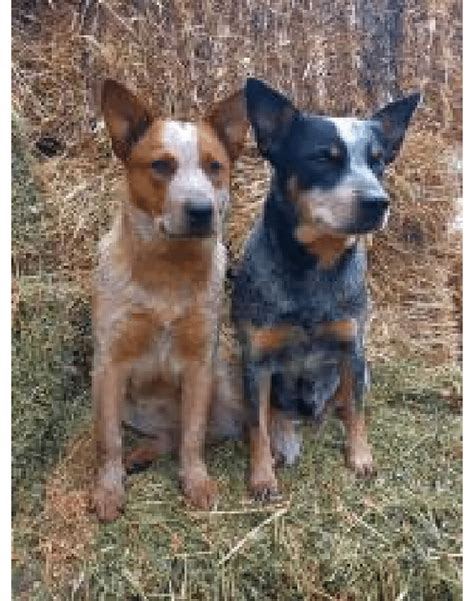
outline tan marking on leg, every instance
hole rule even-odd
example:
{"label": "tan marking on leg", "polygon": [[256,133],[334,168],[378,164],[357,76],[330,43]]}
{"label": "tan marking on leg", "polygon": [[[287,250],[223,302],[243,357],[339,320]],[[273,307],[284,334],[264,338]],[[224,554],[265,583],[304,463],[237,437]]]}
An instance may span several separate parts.
{"label": "tan marking on leg", "polygon": [[182,405],[181,418],[182,422],[180,454],[181,474],[184,492],[193,505],[201,509],[208,510],[214,506],[217,498],[217,485],[208,475],[204,459],[204,443],[211,397],[212,385],[211,362],[201,363],[192,362],[188,367],[184,375],[182,393]]}
{"label": "tan marking on leg", "polygon": [[95,430],[98,470],[95,490],[93,494],[92,503],[100,520],[105,521],[114,521],[119,515],[125,502],[125,493],[123,484],[124,470],[122,459],[122,444],[121,409],[125,390],[126,374],[124,369],[114,364],[108,364],[104,369],[93,374],[93,391],[95,406]]}
{"label": "tan marking on leg", "polygon": [[306,337],[302,329],[288,324],[284,324],[271,327],[257,328],[250,327],[248,331],[250,344],[253,353],[256,355],[278,350],[288,344],[301,342]]}
{"label": "tan marking on leg", "polygon": [[371,448],[367,438],[367,434],[365,420],[365,416],[361,413],[355,413],[351,420],[348,432],[349,444],[348,442],[347,462],[350,468],[354,470],[357,475],[366,476],[372,475],[374,471],[374,467]]}
{"label": "tan marking on leg", "polygon": [[258,425],[250,427],[250,486],[253,494],[258,497],[267,497],[278,493],[278,485],[274,471],[274,463],[271,451],[269,431],[270,423],[270,392],[271,378],[270,374],[266,374],[261,377],[259,396],[259,412]]}
{"label": "tan marking on leg", "polygon": [[363,410],[358,411],[354,405],[353,392],[353,377],[349,367],[345,363],[341,370],[341,380],[340,385],[334,397],[335,403],[345,427],[347,439],[346,448],[346,461],[349,467],[359,476],[370,476],[374,471],[373,459],[370,446],[368,441],[364,415]]}
{"label": "tan marking on leg", "polygon": [[357,321],[354,319],[347,319],[343,320],[339,320],[322,323],[315,326],[314,331],[315,335],[318,336],[332,338],[343,341],[351,341],[355,339],[357,335]]}

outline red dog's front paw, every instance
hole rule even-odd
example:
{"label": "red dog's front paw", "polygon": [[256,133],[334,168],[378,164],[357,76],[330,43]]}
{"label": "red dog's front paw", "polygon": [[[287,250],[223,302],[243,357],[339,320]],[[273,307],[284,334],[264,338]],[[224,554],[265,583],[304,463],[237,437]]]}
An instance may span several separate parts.
{"label": "red dog's front paw", "polygon": [[105,522],[111,522],[118,518],[122,511],[125,503],[125,492],[123,484],[123,469],[106,472],[99,477],[91,499],[92,508],[97,514],[99,520]]}
{"label": "red dog's front paw", "polygon": [[218,496],[218,488],[216,482],[207,476],[201,475],[199,476],[191,476],[183,478],[183,483],[184,493],[194,507],[203,510],[211,510],[216,504]]}

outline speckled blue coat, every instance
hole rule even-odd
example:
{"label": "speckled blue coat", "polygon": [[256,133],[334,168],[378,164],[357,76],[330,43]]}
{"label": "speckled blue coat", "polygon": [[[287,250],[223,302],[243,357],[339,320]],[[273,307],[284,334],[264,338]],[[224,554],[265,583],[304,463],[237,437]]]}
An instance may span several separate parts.
{"label": "speckled blue coat", "polygon": [[[339,382],[339,366],[343,358],[349,360],[353,369],[355,401],[360,403],[367,381],[363,339],[368,303],[366,284],[366,251],[364,243],[357,241],[345,251],[331,268],[322,268],[315,257],[292,236],[298,220],[293,205],[280,191],[275,176],[262,215],[255,225],[246,243],[242,259],[234,274],[232,300],[232,317],[236,324],[242,352],[245,394],[253,410],[258,408],[258,377],[261,370],[270,370],[272,374],[271,403],[281,409],[318,418],[337,389]],[[351,318],[356,319],[358,326],[356,339],[351,344],[308,337],[306,342],[285,346],[258,358],[252,356],[247,333],[249,325],[258,328],[288,324],[298,326],[308,332],[317,324]]]}

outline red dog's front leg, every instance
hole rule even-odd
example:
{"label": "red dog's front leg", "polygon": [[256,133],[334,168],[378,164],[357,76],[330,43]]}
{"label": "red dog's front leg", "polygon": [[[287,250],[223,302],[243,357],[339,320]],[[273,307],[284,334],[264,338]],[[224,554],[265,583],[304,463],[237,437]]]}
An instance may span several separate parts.
{"label": "red dog's front leg", "polygon": [[181,420],[181,436],[180,453],[181,475],[184,492],[193,505],[201,509],[209,509],[213,507],[217,498],[217,485],[208,475],[204,459],[204,448],[212,388],[212,361],[193,362],[188,365],[183,378]]}
{"label": "red dog's front leg", "polygon": [[93,393],[95,409],[95,433],[97,453],[97,475],[96,484],[92,499],[93,505],[100,520],[109,522],[116,519],[119,515],[125,502],[124,479],[124,470],[122,458],[122,442],[121,413],[127,377],[125,371],[120,365],[110,363],[93,372]]}

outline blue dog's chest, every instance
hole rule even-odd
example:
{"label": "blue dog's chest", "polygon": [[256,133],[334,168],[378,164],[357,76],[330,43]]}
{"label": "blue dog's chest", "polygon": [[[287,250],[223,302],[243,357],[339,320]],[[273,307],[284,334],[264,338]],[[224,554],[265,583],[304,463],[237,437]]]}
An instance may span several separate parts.
{"label": "blue dog's chest", "polygon": [[319,268],[316,262],[308,268],[299,270],[290,264],[282,249],[262,244],[263,232],[256,231],[254,239],[249,241],[247,257],[242,270],[238,275],[234,290],[234,313],[238,321],[249,321],[256,327],[286,323],[304,326],[320,322],[351,318],[358,318],[366,311],[366,295],[365,276],[366,262],[365,251],[360,244],[348,250],[333,268],[325,269]]}
{"label": "blue dog's chest", "polygon": [[279,282],[283,289],[282,297],[287,297],[275,317],[284,321],[288,320],[305,325],[313,324],[319,322],[337,320],[357,316],[363,308],[365,291],[359,274],[353,266],[351,273],[341,272],[337,274],[316,269],[310,271],[304,274],[300,281],[293,277],[289,278],[284,275]]}
{"label": "blue dog's chest", "polygon": [[[237,322],[251,324],[255,329],[276,328],[287,325],[300,329],[303,335],[284,343],[252,360],[273,372],[272,388],[273,403],[284,409],[310,413],[314,416],[321,415],[329,398],[333,396],[339,384],[340,363],[343,355],[357,356],[363,345],[363,333],[367,301],[365,278],[366,262],[365,249],[359,244],[347,250],[337,263],[331,269],[322,269],[314,262],[304,269],[296,269],[283,254],[285,249],[269,245],[261,222],[257,227],[247,245],[246,256],[234,282],[233,313]],[[356,340],[346,346],[337,341],[325,341],[311,335],[316,325],[323,323],[354,319],[358,324]]]}

